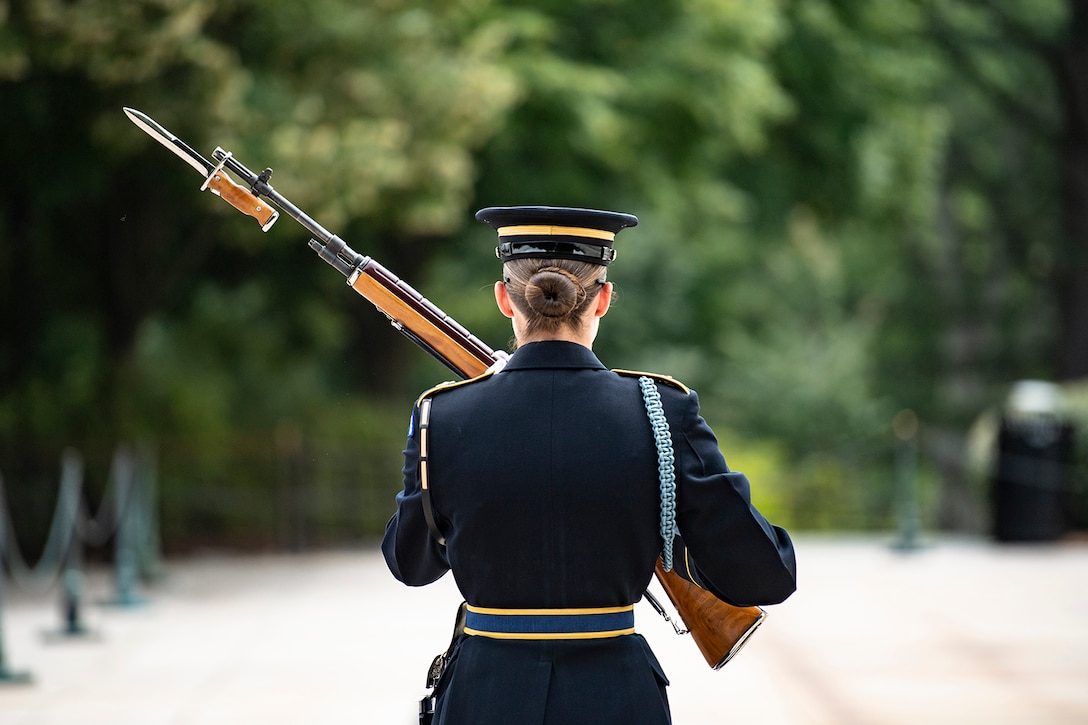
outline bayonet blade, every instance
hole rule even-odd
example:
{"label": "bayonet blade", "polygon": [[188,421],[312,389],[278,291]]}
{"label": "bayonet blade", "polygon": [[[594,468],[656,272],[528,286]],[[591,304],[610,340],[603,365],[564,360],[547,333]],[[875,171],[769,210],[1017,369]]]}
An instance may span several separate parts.
{"label": "bayonet blade", "polygon": [[[239,211],[256,219],[261,225],[263,231],[267,231],[279,217],[279,212],[274,209],[261,199],[255,187],[248,189],[234,182],[224,170],[224,165],[229,166],[230,154],[225,152],[222,164],[217,165],[213,164],[144,113],[128,107],[122,107],[125,113],[133,123],[189,164],[198,171],[205,180],[201,188],[201,192],[206,189],[221,197]],[[263,187],[267,192],[271,192],[271,187],[265,183]]]}
{"label": "bayonet blade", "polygon": [[178,138],[147,115],[133,108],[123,107],[124,112],[132,122],[168,149],[187,162],[203,176],[207,177],[217,167],[199,153]]}

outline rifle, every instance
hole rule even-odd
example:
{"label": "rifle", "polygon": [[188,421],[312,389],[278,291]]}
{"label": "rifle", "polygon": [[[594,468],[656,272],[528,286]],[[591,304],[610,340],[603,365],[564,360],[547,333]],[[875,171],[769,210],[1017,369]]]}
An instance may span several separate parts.
{"label": "rifle", "polygon": [[[346,276],[348,285],[374,305],[391,322],[392,326],[463,379],[479,376],[507,354],[493,350],[399,278],[370,257],[355,252],[342,239],[328,231],[273,188],[269,182],[273,172],[269,167],[257,175],[219,146],[213,152],[214,164],[139,110],[123,108],[130,120],[205,176],[201,190],[209,189],[241,212],[256,219],[266,233],[278,219],[280,213],[263,202],[264,198],[289,215],[313,235],[308,244],[320,258]],[[690,633],[709,665],[718,670],[738,652],[766,616],[761,607],[736,607],[725,602],[674,571],[667,571],[659,558],[655,568],[655,575],[687,628],[681,630],[648,591],[647,600],[681,634]],[[231,180],[228,170],[244,181],[248,188]]]}

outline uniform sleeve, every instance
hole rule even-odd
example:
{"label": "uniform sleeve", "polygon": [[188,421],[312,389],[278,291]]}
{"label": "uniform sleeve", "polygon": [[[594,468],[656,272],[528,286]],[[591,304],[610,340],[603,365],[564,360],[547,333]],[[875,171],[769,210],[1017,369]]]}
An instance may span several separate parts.
{"label": "uniform sleeve", "polygon": [[417,435],[418,425],[418,407],[413,412],[405,451],[403,473],[404,489],[396,495],[397,509],[387,524],[382,544],[382,551],[390,571],[400,581],[411,586],[420,586],[432,583],[450,569],[445,549],[430,533],[423,511],[419,467],[420,449]]}
{"label": "uniform sleeve", "polygon": [[751,503],[749,481],[743,473],[729,471],[712,430],[699,413],[697,395],[689,394],[681,432],[674,433],[677,474],[677,525],[686,550],[679,561],[693,580],[725,601],[738,606],[777,604],[796,590],[796,565],[794,548],[788,533],[783,529],[770,523]]}

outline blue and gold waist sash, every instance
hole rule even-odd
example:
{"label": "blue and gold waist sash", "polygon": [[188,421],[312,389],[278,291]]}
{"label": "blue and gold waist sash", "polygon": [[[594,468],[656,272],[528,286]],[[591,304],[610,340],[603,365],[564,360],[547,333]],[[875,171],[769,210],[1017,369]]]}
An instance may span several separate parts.
{"label": "blue and gold waist sash", "polygon": [[589,639],[615,637],[634,633],[634,604],[624,606],[597,608],[524,609],[490,608],[467,605],[466,611],[465,634],[502,639],[540,640],[555,639]]}

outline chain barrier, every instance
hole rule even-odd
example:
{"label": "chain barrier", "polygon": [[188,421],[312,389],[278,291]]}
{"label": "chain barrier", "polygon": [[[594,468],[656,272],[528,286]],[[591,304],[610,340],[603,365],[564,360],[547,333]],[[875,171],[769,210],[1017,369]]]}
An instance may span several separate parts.
{"label": "chain barrier", "polygon": [[0,471],[0,682],[31,682],[29,674],[12,672],[6,665],[2,619],[4,599],[3,590],[5,565],[13,583],[21,590],[43,595],[61,581],[63,624],[59,634],[63,636],[79,636],[89,634],[80,617],[83,588],[83,547],[100,548],[113,538],[116,594],[110,603],[122,606],[136,605],[145,601],[138,589],[140,574],[158,569],[157,519],[155,515],[155,492],[154,459],[147,448],[135,453],[127,446],[119,446],[114,454],[99,510],[94,517],[89,513],[83,491],[84,469],[82,457],[70,448],[62,453],[57,503],[42,552],[34,566],[28,564],[16,537],[3,476]]}

